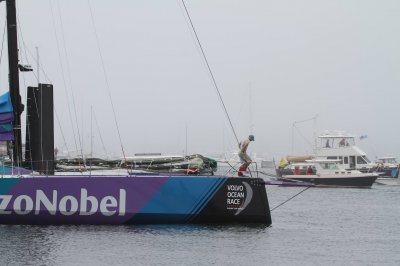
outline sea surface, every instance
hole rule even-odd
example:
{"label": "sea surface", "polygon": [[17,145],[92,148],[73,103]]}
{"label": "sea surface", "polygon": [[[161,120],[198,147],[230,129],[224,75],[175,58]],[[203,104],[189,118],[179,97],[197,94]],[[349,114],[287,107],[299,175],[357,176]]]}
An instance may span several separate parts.
{"label": "sea surface", "polygon": [[[0,225],[0,265],[228,265],[400,265],[400,186],[375,185],[370,189],[334,188],[310,188],[272,212],[273,223],[271,227],[244,225],[213,226],[209,225],[153,225],[131,226],[20,226]],[[304,189],[304,187],[285,187],[267,186],[267,190],[271,209]]]}

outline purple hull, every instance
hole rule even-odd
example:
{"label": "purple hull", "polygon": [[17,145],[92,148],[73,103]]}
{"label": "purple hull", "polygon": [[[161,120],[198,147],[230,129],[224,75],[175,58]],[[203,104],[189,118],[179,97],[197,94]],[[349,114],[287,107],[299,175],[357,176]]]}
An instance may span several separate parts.
{"label": "purple hull", "polygon": [[233,223],[237,222],[271,224],[271,219],[265,187],[261,179],[215,177],[161,176],[95,176],[87,177],[65,176],[61,177],[54,176],[50,177],[14,178],[0,178],[0,223],[5,224],[129,224],[152,223]]}

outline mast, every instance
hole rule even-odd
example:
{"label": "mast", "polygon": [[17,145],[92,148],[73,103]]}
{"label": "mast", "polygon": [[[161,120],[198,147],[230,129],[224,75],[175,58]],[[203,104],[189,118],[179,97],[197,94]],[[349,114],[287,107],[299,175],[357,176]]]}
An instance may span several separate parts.
{"label": "mast", "polygon": [[20,116],[23,111],[24,107],[21,102],[21,98],[19,88],[18,50],[17,33],[16,7],[15,0],[6,0],[7,22],[8,50],[9,72],[9,89],[12,103],[13,107],[14,119],[13,123],[14,139],[12,143],[13,149],[13,160],[15,165],[20,165],[22,161],[22,153],[21,130],[21,120]]}

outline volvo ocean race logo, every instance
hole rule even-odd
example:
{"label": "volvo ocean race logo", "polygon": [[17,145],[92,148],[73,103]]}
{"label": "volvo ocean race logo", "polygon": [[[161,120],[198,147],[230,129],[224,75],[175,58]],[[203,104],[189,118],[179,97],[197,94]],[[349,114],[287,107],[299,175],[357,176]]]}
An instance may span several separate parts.
{"label": "volvo ocean race logo", "polygon": [[227,209],[230,210],[237,210],[235,214],[233,215],[237,215],[241,213],[248,205],[251,201],[253,196],[253,191],[250,185],[246,182],[242,182],[242,185],[227,185]]}
{"label": "volvo ocean race logo", "polygon": [[79,199],[71,195],[64,196],[59,199],[57,190],[53,190],[51,196],[46,195],[43,190],[36,190],[36,194],[34,198],[27,195],[20,195],[16,196],[12,195],[0,195],[0,215],[5,215],[15,213],[19,215],[26,215],[32,213],[39,216],[39,213],[47,211],[50,215],[54,215],[58,212],[64,215],[72,215],[76,214],[84,216],[100,213],[105,216],[110,216],[115,215],[124,216],[126,212],[126,190],[122,189],[119,190],[119,195],[116,197],[110,195],[99,199],[94,196],[88,195],[88,191],[82,187]]}

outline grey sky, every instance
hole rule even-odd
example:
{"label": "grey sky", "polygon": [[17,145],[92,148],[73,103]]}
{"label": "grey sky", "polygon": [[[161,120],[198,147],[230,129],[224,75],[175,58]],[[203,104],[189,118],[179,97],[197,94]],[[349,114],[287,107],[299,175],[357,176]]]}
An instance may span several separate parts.
{"label": "grey sky", "polygon": [[[341,130],[358,135],[368,134],[368,139],[359,143],[371,156],[392,154],[400,156],[400,127],[398,121],[400,93],[400,1],[355,0],[351,1],[313,0],[285,1],[187,0],[186,2],[205,50],[238,135],[241,139],[250,133],[249,87],[252,92],[252,118],[256,140],[249,149],[269,156],[279,156],[291,153],[292,122],[318,115],[316,130],[319,134],[325,130]],[[182,153],[185,148],[185,127],[188,126],[188,153],[205,153],[228,152],[236,149],[235,141],[180,5],[177,0],[121,0],[117,1],[91,0],[97,29],[124,147],[128,154],[145,152]],[[44,70],[55,86],[55,104],[70,151],[75,149],[67,102],[73,107],[62,37],[58,4],[60,6],[72,86],[85,153],[89,152],[90,134],[90,106],[92,106],[109,153],[120,156],[121,152],[101,65],[87,1],[83,0],[17,0],[20,26],[26,47],[34,54],[35,46],[39,46],[41,62]],[[54,31],[50,2],[53,8],[69,99],[66,97]],[[295,153],[311,152],[311,148],[297,132],[295,138]],[[298,125],[299,130],[309,141],[313,141],[313,122]],[[7,89],[7,61],[2,61],[0,75],[1,92]],[[97,155],[104,155],[98,132],[93,121],[94,150]],[[25,48],[20,40],[22,62],[37,65],[32,57],[25,58]],[[56,120],[56,146],[65,148]],[[34,74],[23,74],[27,85],[35,85]],[[1,3],[1,33],[4,26],[5,4]],[[47,81],[41,73],[41,81]]]}

